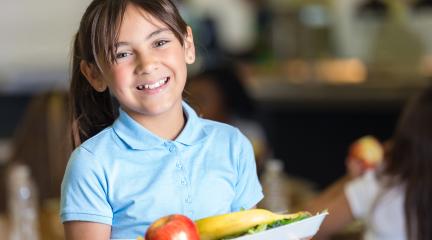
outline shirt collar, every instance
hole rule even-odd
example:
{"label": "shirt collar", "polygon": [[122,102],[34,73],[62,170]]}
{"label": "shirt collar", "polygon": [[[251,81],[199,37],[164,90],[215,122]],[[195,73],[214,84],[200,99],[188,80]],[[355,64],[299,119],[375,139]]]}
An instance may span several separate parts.
{"label": "shirt collar", "polygon": [[[165,142],[170,141],[159,137],[148,130],[133,119],[124,111],[120,107],[119,112],[119,116],[113,124],[113,129],[120,139],[133,149],[146,150],[156,148],[162,146]],[[192,145],[204,139],[207,135],[202,124],[201,120],[193,109],[186,103],[182,101],[183,110],[187,119],[185,126],[178,137],[173,141],[185,145]]]}
{"label": "shirt collar", "polygon": [[190,106],[185,102],[183,102],[183,110],[186,116],[187,121],[182,131],[175,141],[181,143],[185,145],[192,145],[196,143],[201,141],[207,137],[207,133],[204,128],[202,120]]}

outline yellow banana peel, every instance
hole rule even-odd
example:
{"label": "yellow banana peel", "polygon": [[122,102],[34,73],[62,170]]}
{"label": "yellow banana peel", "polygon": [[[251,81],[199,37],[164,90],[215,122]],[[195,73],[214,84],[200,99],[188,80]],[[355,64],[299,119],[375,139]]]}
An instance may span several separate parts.
{"label": "yellow banana peel", "polygon": [[249,229],[256,226],[260,224],[269,224],[275,221],[285,219],[290,219],[299,217],[310,213],[306,212],[299,212],[291,214],[277,214],[265,209],[251,209],[231,213],[213,216],[197,220],[195,222],[198,228],[200,235],[200,240],[215,240],[220,239],[224,237],[243,233]]}

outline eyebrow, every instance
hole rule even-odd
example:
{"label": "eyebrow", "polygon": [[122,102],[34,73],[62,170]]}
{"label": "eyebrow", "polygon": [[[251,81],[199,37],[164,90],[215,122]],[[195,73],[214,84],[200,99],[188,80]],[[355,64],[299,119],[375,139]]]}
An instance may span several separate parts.
{"label": "eyebrow", "polygon": [[[161,28],[154,31],[148,35],[145,39],[146,40],[150,39],[150,38],[154,37],[154,36],[166,31],[172,31],[168,28]],[[128,42],[119,42],[115,44],[116,49],[117,48],[121,46],[128,45]]]}

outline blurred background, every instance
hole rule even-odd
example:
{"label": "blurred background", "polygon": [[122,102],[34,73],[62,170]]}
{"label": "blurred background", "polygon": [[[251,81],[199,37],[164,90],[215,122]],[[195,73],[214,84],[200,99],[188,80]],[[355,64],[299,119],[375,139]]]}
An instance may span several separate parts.
{"label": "blurred background", "polygon": [[[383,141],[390,138],[403,103],[410,97],[431,82],[432,66],[432,0],[426,0],[178,0],[177,4],[187,23],[192,26],[198,53],[197,63],[190,67],[190,77],[224,65],[234,65],[240,80],[253,106],[253,115],[248,115],[259,127],[259,137],[265,141],[265,153],[255,150],[265,159],[279,160],[272,167],[283,171],[286,175],[305,182],[315,190],[320,190],[345,173],[345,157],[350,143],[364,135],[371,134]],[[22,1],[2,0],[0,19],[1,42],[0,47],[0,113],[0,167],[3,179],[7,164],[13,161],[20,161],[29,165],[39,191],[39,204],[49,211],[56,208],[59,186],[70,149],[66,132],[67,96],[70,46],[80,18],[90,0],[62,0]],[[0,207],[2,213],[6,212],[6,197],[2,196]],[[184,97],[193,102],[194,95],[188,89]],[[3,185],[1,191],[6,191]]]}

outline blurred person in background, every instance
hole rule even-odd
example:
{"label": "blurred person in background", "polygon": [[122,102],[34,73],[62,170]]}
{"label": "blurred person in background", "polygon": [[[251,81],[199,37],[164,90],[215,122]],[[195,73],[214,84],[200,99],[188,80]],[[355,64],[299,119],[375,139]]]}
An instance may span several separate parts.
{"label": "blurred person in background", "polygon": [[[60,220],[58,216],[58,203],[60,195],[60,186],[71,149],[71,144],[68,136],[68,110],[67,93],[61,92],[48,92],[34,96],[30,102],[21,121],[18,125],[13,137],[12,144],[12,152],[10,160],[1,168],[0,195],[0,215],[6,216],[8,212],[7,205],[8,199],[6,181],[7,172],[17,164],[23,164],[29,166],[33,178],[36,184],[39,206],[41,210],[48,211],[54,215],[54,219],[47,224],[52,226],[41,226],[52,228],[51,230],[44,231],[45,234],[57,227],[61,231],[57,231],[58,234],[62,234],[62,230]],[[52,235],[48,236],[43,235],[41,239],[56,239]]]}
{"label": "blurred person in background", "polygon": [[226,61],[221,60],[218,64],[211,65],[189,79],[186,88],[186,97],[192,106],[202,117],[232,125],[240,129],[252,143],[254,150],[259,176],[263,170],[265,159],[269,157],[270,153],[270,149],[265,131],[257,119],[256,104],[245,87],[243,77],[236,64]]}
{"label": "blurred person in background", "polygon": [[404,239],[417,240],[432,239],[432,217],[430,209],[432,205],[432,105],[432,86],[430,86],[411,100],[405,107],[392,137],[386,145],[383,163],[373,170],[367,171],[357,164],[355,160],[348,156],[347,165],[348,175],[333,185],[308,204],[307,210],[314,212],[328,208],[329,215],[320,228],[316,239],[325,239],[342,230],[356,219],[361,220],[365,225],[364,239],[377,240],[393,240]]}

